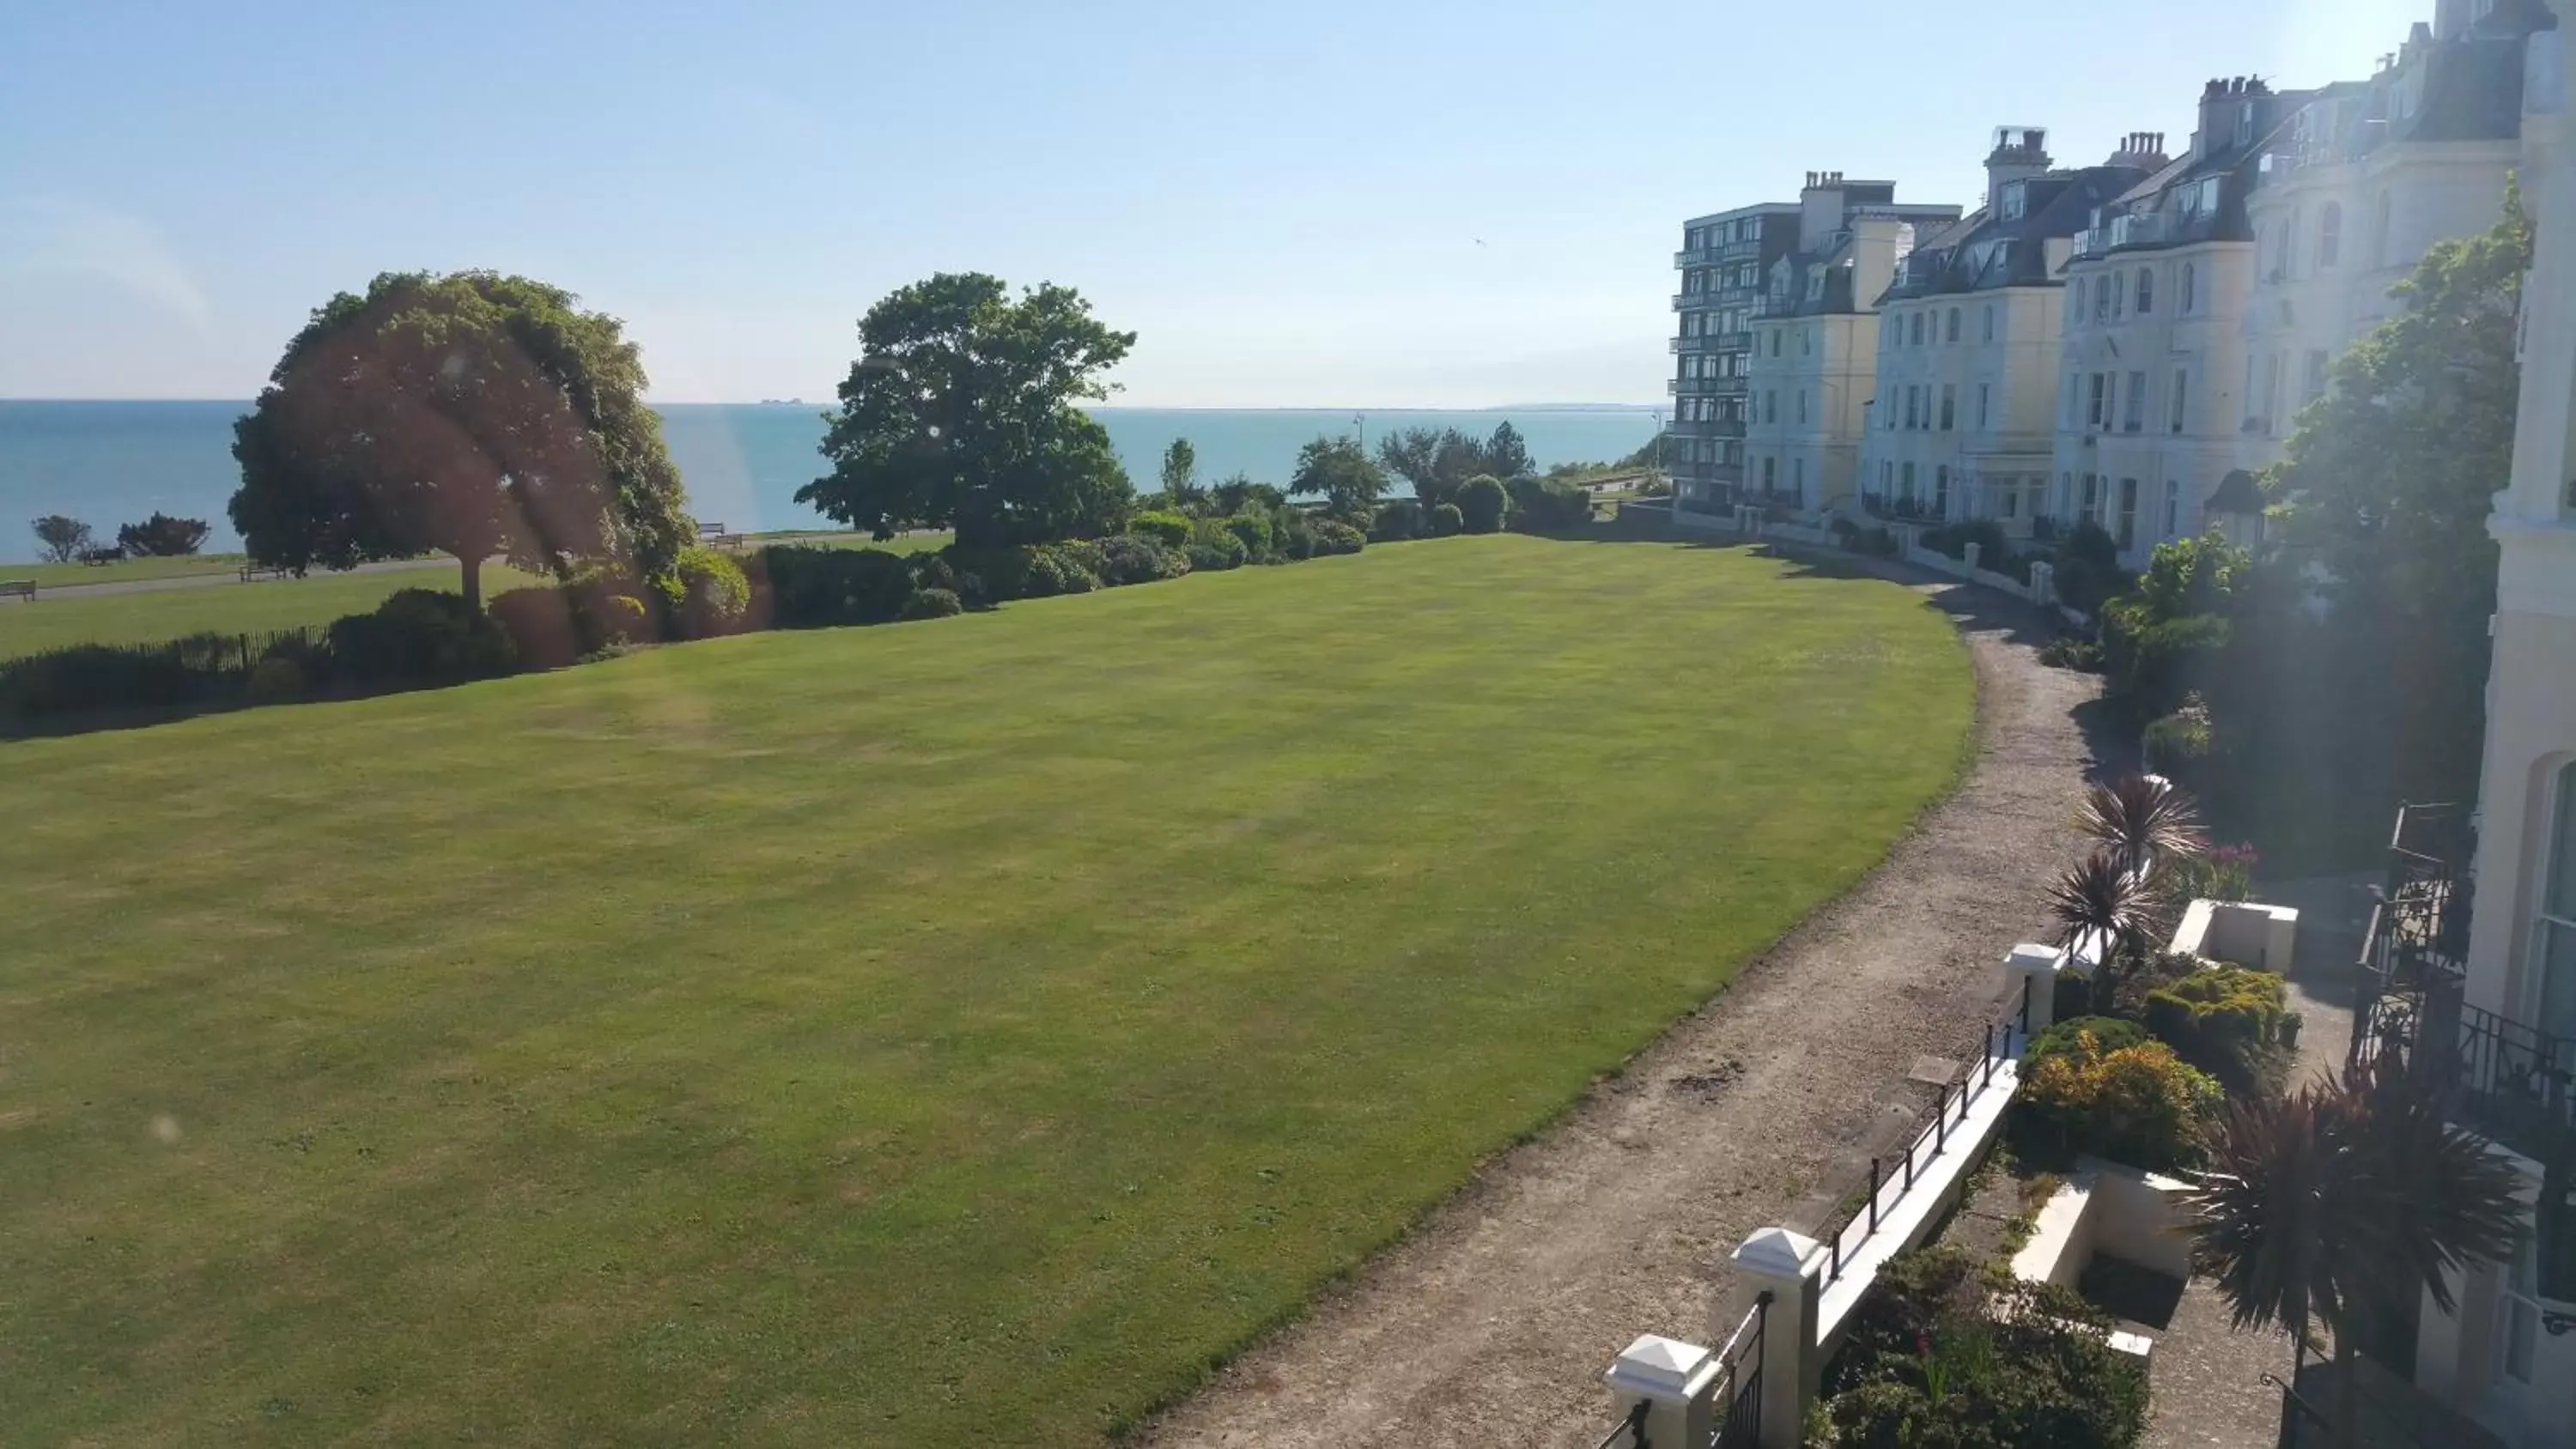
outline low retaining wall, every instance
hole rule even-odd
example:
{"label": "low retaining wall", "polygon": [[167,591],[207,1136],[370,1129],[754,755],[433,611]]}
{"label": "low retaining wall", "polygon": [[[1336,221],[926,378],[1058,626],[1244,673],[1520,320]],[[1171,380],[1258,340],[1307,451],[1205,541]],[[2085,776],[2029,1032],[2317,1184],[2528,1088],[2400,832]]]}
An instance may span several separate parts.
{"label": "low retaining wall", "polygon": [[2293,963],[2299,913],[2295,909],[2253,902],[2223,902],[2197,898],[2190,903],[2167,948],[2171,951],[2287,975]]}

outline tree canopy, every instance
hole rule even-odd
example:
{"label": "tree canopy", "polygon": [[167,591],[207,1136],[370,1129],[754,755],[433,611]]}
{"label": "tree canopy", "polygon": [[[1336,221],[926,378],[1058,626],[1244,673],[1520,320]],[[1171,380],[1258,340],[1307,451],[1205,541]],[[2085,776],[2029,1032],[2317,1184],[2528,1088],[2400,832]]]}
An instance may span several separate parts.
{"label": "tree canopy", "polygon": [[1343,519],[1363,518],[1387,491],[1386,475],[1370,461],[1357,442],[1348,437],[1330,438],[1319,436],[1301,448],[1288,492],[1295,496],[1322,496],[1328,513]]}
{"label": "tree canopy", "polygon": [[209,525],[202,520],[174,517],[155,511],[144,523],[123,525],[118,529],[118,546],[129,557],[193,555],[199,551],[210,531]]}
{"label": "tree canopy", "polygon": [[[2501,219],[2485,234],[2437,243],[2391,294],[2404,308],[2351,347],[2333,368],[2331,391],[2302,409],[2284,459],[2262,482],[2273,504],[2272,559],[2234,584],[2233,633],[2210,697],[2220,739],[2276,736],[2248,765],[2259,778],[2300,759],[2330,764],[2347,795],[2354,779],[2383,785],[2389,798],[2468,799],[2476,787],[2484,724],[2483,697],[2491,656],[2487,625],[2496,605],[2497,548],[2485,529],[2494,494],[2509,484],[2519,382],[2516,339],[2521,280],[2531,258],[2531,226],[2511,192]],[[2303,612],[2313,598],[2331,610],[2321,626]]]}
{"label": "tree canopy", "polygon": [[1483,474],[1505,479],[1532,473],[1533,464],[1518,431],[1507,421],[1500,423],[1489,438],[1481,441],[1457,429],[1410,428],[1393,430],[1380,438],[1376,459],[1385,472],[1404,478],[1427,508],[1457,500],[1460,491],[1470,479]]}
{"label": "tree canopy", "polygon": [[44,561],[62,563],[73,562],[91,546],[93,531],[89,525],[71,517],[57,514],[44,516],[33,521],[32,528],[42,547]]}
{"label": "tree canopy", "polygon": [[480,565],[496,554],[530,568],[565,573],[585,558],[622,558],[655,577],[666,573],[691,536],[678,475],[642,395],[647,380],[637,350],[616,318],[579,308],[572,293],[523,277],[471,272],[380,274],[363,295],[342,292],[323,305],[289,344],[252,412],[237,422],[234,452],[244,479],[228,510],[254,560],[299,572],[439,550],[461,560],[465,597],[480,606]]}
{"label": "tree canopy", "polygon": [[837,520],[885,540],[908,528],[953,528],[961,549],[1036,543],[1114,531],[1133,502],[1133,489],[1101,426],[1077,404],[1109,396],[1102,374],[1129,354],[1136,334],[1111,330],[1093,317],[1089,303],[1072,289],[1044,283],[1013,299],[1005,282],[984,274],[939,274],[897,290],[873,306],[859,322],[862,354],[841,386],[821,449],[833,471],[798,491],[797,498]]}
{"label": "tree canopy", "polygon": [[1205,503],[1205,490],[1197,482],[1197,464],[1194,446],[1186,437],[1174,439],[1167,448],[1161,468],[1161,495],[1165,506],[1186,513],[1198,512]]}

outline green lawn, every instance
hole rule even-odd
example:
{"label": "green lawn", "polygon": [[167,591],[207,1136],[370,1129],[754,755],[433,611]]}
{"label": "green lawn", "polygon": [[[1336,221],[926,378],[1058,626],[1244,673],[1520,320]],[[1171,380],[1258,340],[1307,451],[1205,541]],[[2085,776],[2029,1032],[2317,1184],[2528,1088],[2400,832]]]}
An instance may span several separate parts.
{"label": "green lawn", "polygon": [[[432,567],[378,572],[316,573],[302,579],[287,578],[102,595],[40,593],[36,601],[0,600],[0,659],[78,643],[153,643],[197,632],[256,633],[327,623],[343,615],[370,610],[396,590],[408,588],[458,589],[459,568],[451,561]],[[532,576],[492,563],[482,573],[485,596],[535,580]]]}
{"label": "green lawn", "polygon": [[[125,594],[91,595],[49,592],[42,577],[37,601],[0,600],[0,660],[75,643],[156,643],[193,632],[257,633],[306,625],[323,625],[345,614],[369,610],[399,588],[458,589],[458,572],[452,561],[433,568],[369,573],[316,573],[304,579],[277,579]],[[866,547],[907,554],[945,548],[952,535],[920,532],[878,544],[861,535],[775,536],[762,540],[834,548]],[[152,575],[113,572],[159,564],[179,565],[202,561],[173,559],[120,562],[97,570],[80,565],[0,566],[0,578],[29,577],[23,570],[64,569],[74,573],[54,583],[92,583]],[[486,596],[536,579],[495,563],[484,570]],[[229,574],[240,567],[237,556],[231,562],[214,571]]]}
{"label": "green lawn", "polygon": [[0,580],[32,581],[42,588],[150,579],[237,574],[243,563],[243,555],[233,553],[123,559],[100,565],[76,563],[0,563]]}
{"label": "green lawn", "polygon": [[1421,543],[891,627],[738,637],[433,693],[220,715],[149,729],[0,745],[0,1342],[6,1440],[25,1443],[1094,1444],[1301,1304],[1717,988],[1753,953],[1868,868],[1962,764],[1973,699],[1967,656],[1941,616],[1894,584],[1819,577],[1736,550],[1495,537]]}

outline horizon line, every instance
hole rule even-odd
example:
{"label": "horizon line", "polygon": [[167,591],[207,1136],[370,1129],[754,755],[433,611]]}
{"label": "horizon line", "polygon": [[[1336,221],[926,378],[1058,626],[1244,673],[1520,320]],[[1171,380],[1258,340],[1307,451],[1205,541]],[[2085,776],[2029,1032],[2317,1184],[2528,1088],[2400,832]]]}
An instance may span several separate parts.
{"label": "horizon line", "polygon": [[[1494,413],[1499,412],[1604,411],[1668,412],[1668,404],[1644,402],[1561,400],[1557,401],[1466,405],[1366,404],[1346,405],[1293,403],[1249,405],[1171,404],[1136,402],[1082,404],[1094,410],[1180,412]],[[120,396],[0,396],[0,404],[25,403],[217,403],[250,405],[256,397],[200,395]],[[828,407],[831,400],[648,398],[647,406],[717,406],[740,407],[779,406]]]}

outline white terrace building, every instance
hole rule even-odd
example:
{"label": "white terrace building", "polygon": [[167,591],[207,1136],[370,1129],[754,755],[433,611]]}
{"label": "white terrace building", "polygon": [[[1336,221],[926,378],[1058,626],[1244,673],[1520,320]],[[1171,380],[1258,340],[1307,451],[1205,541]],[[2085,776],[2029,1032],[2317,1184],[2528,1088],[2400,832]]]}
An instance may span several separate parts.
{"label": "white terrace building", "polygon": [[2024,533],[2046,490],[2052,464],[2062,285],[2058,276],[2074,237],[2099,207],[2125,193],[2163,164],[2165,158],[2125,148],[2100,167],[2054,170],[2040,128],[2002,128],[1987,161],[1986,203],[1972,215],[1917,242],[1880,298],[1873,399],[1862,449],[1860,488],[1870,506],[1944,518],[1996,516],[2013,532]]}
{"label": "white terrace building", "polygon": [[1959,220],[1959,206],[1896,205],[1892,181],[1847,181],[1841,173],[1810,173],[1802,195],[1801,247],[1772,263],[1753,327],[1747,406],[1745,488],[1751,494],[1809,511],[1830,507],[1853,496],[1877,355],[1878,317],[1874,307],[1921,231],[1938,230]]}
{"label": "white terrace building", "polygon": [[[2445,1316],[2427,1296],[2419,1311],[2414,1370],[2417,1385],[2480,1420],[2517,1449],[2576,1443],[2576,480],[2576,119],[2569,112],[2562,59],[2576,0],[2553,0],[2562,28],[2530,37],[2520,166],[2529,210],[2536,223],[2535,263],[2524,290],[2521,394],[2510,487],[2498,495],[2489,525],[2502,553],[2472,878],[2453,876],[2461,858],[2417,849],[2396,859],[2406,878],[2373,933],[2376,999],[2364,1020],[2447,1080],[2451,1115],[2492,1138],[2523,1175],[2530,1205],[2526,1241],[2514,1262],[2470,1269],[2455,1283],[2458,1313]],[[2401,820],[2399,845],[2421,845]]]}
{"label": "white terrace building", "polygon": [[2053,483],[2044,512],[2060,525],[2089,518],[2114,535],[2129,566],[2140,566],[2157,542],[2199,533],[2210,502],[2238,464],[2246,308],[2254,283],[2254,244],[2246,203],[2265,141],[2310,94],[2273,92],[2257,78],[2209,81],[2200,99],[2199,124],[2186,153],[2102,209],[2074,239],[2066,286],[2056,399]]}
{"label": "white terrace building", "polygon": [[2279,458],[2299,408],[2325,392],[2334,358],[2398,309],[2388,293],[2437,241],[2481,232],[2495,224],[2517,156],[2526,37],[2548,21],[2539,0],[2440,0],[2433,24],[2417,24],[2403,46],[2370,80],[2329,85],[2291,112],[2266,145],[2247,203],[2255,243],[2255,281],[2244,314],[2245,351],[2236,387],[2240,403],[2238,466],[2257,472]]}

